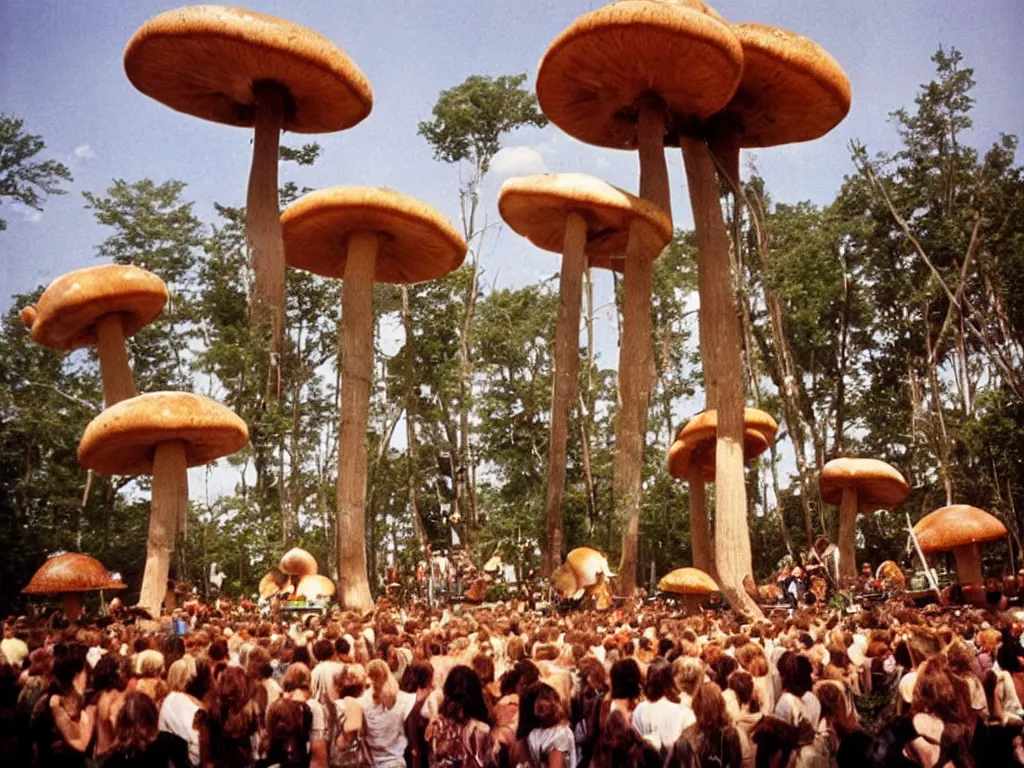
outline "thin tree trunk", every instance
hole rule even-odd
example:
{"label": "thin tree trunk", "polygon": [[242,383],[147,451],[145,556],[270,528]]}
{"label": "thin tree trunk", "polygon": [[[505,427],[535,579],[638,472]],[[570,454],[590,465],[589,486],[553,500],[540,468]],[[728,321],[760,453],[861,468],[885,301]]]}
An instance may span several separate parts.
{"label": "thin tree trunk", "polygon": [[421,551],[426,542],[426,535],[418,505],[417,438],[415,429],[416,395],[415,389],[417,385],[413,378],[415,356],[413,351],[414,333],[407,285],[401,285],[403,323],[405,335],[405,369],[406,386],[405,397],[407,456],[407,497],[418,543]]}
{"label": "thin tree trunk", "polygon": [[581,448],[584,479],[587,491],[588,517],[588,533],[592,533],[597,517],[597,503],[592,470],[590,435],[595,430],[593,379],[594,357],[594,317],[592,272],[588,266],[585,272],[585,277],[587,310],[585,318],[587,342],[587,362],[585,379],[585,392],[580,394],[580,414]]}

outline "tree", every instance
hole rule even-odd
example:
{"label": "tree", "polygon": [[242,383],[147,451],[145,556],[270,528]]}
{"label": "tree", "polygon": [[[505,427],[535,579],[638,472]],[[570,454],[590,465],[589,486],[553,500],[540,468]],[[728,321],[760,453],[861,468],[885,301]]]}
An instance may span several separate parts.
{"label": "tree", "polygon": [[[46,195],[61,195],[66,193],[60,184],[73,181],[69,170],[63,163],[53,160],[33,160],[45,147],[45,143],[40,136],[22,131],[25,121],[0,112],[0,201],[12,201],[40,212]],[[6,221],[0,217],[0,232],[6,228]]]}

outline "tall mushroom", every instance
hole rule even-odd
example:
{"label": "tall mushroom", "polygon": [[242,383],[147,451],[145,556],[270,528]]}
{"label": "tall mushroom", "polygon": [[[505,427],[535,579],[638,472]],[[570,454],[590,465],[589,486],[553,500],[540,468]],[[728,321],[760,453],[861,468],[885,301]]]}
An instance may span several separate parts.
{"label": "tall mushroom", "polygon": [[702,601],[711,595],[719,591],[719,587],[713,578],[701,569],[694,567],[683,567],[666,574],[658,583],[659,591],[683,596],[686,612],[690,614],[698,612]]}
{"label": "tall mushroom", "polygon": [[278,568],[281,572],[289,576],[300,578],[304,576],[318,574],[318,565],[313,555],[307,551],[298,547],[294,547],[288,551],[282,556]]}
{"label": "tall mushroom", "polygon": [[145,566],[139,605],[155,617],[159,616],[166,592],[171,553],[177,532],[183,533],[188,511],[187,467],[205,464],[238,451],[247,443],[248,433],[245,422],[225,407],[206,397],[183,392],[155,392],[127,399],[104,411],[87,425],[78,448],[78,461],[83,467],[108,475],[152,475],[152,497]]}
{"label": "tall mushroom", "polygon": [[136,394],[132,372],[128,362],[125,339],[135,334],[159,315],[168,298],[167,287],[159,277],[139,267],[119,265],[105,265],[77,270],[66,274],[53,281],[42,294],[37,304],[23,308],[19,314],[36,343],[53,350],[66,351],[88,346],[97,346],[106,408]]}
{"label": "tall mushroom", "polygon": [[119,590],[127,587],[123,582],[115,580],[100,562],[89,556],[77,553],[66,553],[51,557],[36,571],[29,583],[21,592],[30,595],[60,595],[65,615],[70,622],[76,621],[82,613],[81,597],[83,592],[106,590]]}
{"label": "tall mushroom", "polygon": [[248,187],[246,227],[255,279],[252,313],[255,321],[270,321],[272,362],[276,360],[282,343],[285,300],[285,266],[278,196],[278,163],[280,134],[283,129],[299,133],[327,133],[351,128],[369,115],[373,104],[370,83],[354,63],[328,39],[309,29],[282,19],[242,9],[212,5],[198,5],[167,11],[150,19],[136,31],[123,53],[126,76],[138,90],[178,111],[215,122],[254,128],[253,155]]}
{"label": "tall mushroom", "polygon": [[[670,198],[664,144],[675,115],[684,114],[703,120],[722,109],[734,92],[742,71],[742,48],[729,26],[700,0],[671,3],[660,0],[620,0],[579,17],[553,41],[540,62],[536,86],[539,105],[549,119],[567,133],[587,143],[618,149],[638,149],[640,165],[639,195],[670,214]],[[613,474],[616,511],[625,522],[620,569],[623,593],[629,595],[635,590],[644,442],[653,357],[650,309],[652,270],[657,251],[629,250],[637,255],[625,262],[622,338],[628,341],[620,346],[618,382],[621,406],[617,417]]]}
{"label": "tall mushroom", "polygon": [[549,577],[562,555],[562,498],[566,467],[566,449],[569,412],[576,398],[579,361],[579,330],[582,276],[589,259],[608,259],[626,254],[631,227],[643,228],[630,242],[644,253],[659,252],[672,238],[672,221],[660,208],[594,177],[577,173],[533,175],[509,179],[502,185],[498,205],[501,216],[516,232],[544,250],[562,253],[555,347],[546,508],[546,537],[543,564],[543,574]]}
{"label": "tall mushroom", "polygon": [[890,465],[880,460],[857,458],[837,458],[826,463],[819,474],[819,486],[823,502],[839,506],[839,573],[841,578],[857,577],[855,542],[856,518],[862,509],[892,508],[903,502],[909,494],[909,486],[901,473]]}
{"label": "tall mushroom", "polygon": [[337,550],[340,602],[345,607],[366,610],[372,606],[366,563],[365,534],[366,470],[366,435],[372,375],[373,327],[373,282],[406,284],[439,278],[460,266],[468,249],[463,238],[444,216],[427,204],[393,191],[366,187],[336,187],[310,193],[289,206],[281,216],[286,256],[289,266],[327,276],[343,278],[341,333],[342,382],[339,450]]}
{"label": "tall mushroom", "polygon": [[[668,470],[673,477],[687,481],[689,485],[691,544],[694,567],[711,575],[715,572],[715,562],[705,501],[705,483],[715,480],[717,429],[717,411],[709,410],[698,414],[681,429],[668,452]],[[754,408],[744,408],[744,459],[749,462],[774,445],[778,425],[769,414]]]}
{"label": "tall mushroom", "polygon": [[[741,446],[743,397],[741,344],[731,272],[729,245],[720,205],[713,148],[728,179],[736,181],[739,146],[763,146],[818,137],[834,127],[849,109],[850,92],[846,76],[830,57],[804,38],[757,25],[740,25],[733,28],[743,48],[743,78],[726,108],[708,120],[694,120],[692,114],[677,114],[673,127],[683,156],[698,243],[698,273],[700,345],[709,406],[719,411],[716,481],[716,538],[717,562],[722,585],[731,602],[753,612],[757,610],[740,586],[752,569]],[[732,72],[724,71],[720,76],[727,81]]]}
{"label": "tall mushroom", "polygon": [[976,507],[961,504],[942,507],[923,517],[914,527],[914,532],[923,553],[928,554],[953,551],[956,561],[958,577],[961,585],[979,586],[983,584],[979,544],[1000,540],[1007,536],[1007,530],[1004,524],[992,515]]}

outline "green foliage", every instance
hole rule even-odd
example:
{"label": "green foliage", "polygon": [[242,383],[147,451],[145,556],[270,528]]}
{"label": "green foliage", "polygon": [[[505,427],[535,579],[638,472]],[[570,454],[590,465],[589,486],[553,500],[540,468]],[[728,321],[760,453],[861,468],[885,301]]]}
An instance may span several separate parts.
{"label": "green foliage", "polygon": [[[23,131],[24,120],[0,112],[0,202],[12,201],[41,212],[46,195],[61,195],[67,193],[60,184],[73,181],[70,171],[62,162],[52,160],[39,160],[33,159],[45,149],[45,143],[40,136]],[[0,232],[6,228],[6,221],[0,218]]]}

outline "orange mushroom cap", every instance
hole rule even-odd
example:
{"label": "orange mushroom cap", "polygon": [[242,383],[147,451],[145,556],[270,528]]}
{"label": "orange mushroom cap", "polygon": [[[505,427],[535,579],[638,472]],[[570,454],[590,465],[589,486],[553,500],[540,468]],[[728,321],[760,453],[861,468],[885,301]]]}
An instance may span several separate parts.
{"label": "orange mushroom cap", "polygon": [[685,595],[706,595],[719,591],[718,585],[708,574],[701,570],[693,567],[681,567],[667,574],[659,581],[658,586],[659,591]]}
{"label": "orange mushroom cap", "polygon": [[914,532],[923,553],[928,554],[949,551],[961,546],[984,543],[999,540],[1007,536],[1007,530],[1004,524],[994,516],[983,510],[969,505],[959,504],[940,508],[920,519],[914,527]]}
{"label": "orange mushroom cap", "polygon": [[301,548],[295,547],[284,554],[281,559],[279,566],[280,571],[287,575],[300,576],[316,575],[318,572],[318,565],[312,554]]}
{"label": "orange mushroom cap", "polygon": [[[717,431],[717,410],[712,409],[699,413],[681,429],[668,454],[669,473],[675,478],[687,479],[691,465],[699,467],[706,481],[713,481],[715,473],[715,447]],[[765,412],[754,408],[744,408],[744,456],[746,461],[751,461],[773,445],[778,426],[774,418]]]}
{"label": "orange mushroom cap", "polygon": [[296,597],[301,597],[308,600],[312,600],[324,597],[333,597],[336,591],[334,583],[327,577],[319,574],[305,575],[300,579],[295,592]]}
{"label": "orange mushroom cap", "polygon": [[22,591],[25,594],[56,594],[126,588],[125,583],[113,579],[105,567],[97,560],[87,555],[76,553],[66,553],[49,558],[36,572],[29,583]]}
{"label": "orange mushroom cap", "polygon": [[854,458],[837,458],[826,463],[819,474],[819,484],[823,502],[838,506],[841,502],[844,489],[852,487],[856,489],[859,507],[872,506],[876,508],[892,508],[903,502],[909,494],[909,485],[901,473],[890,465],[877,459]]}
{"label": "orange mushroom cap", "polygon": [[287,582],[287,576],[279,570],[275,568],[268,572],[261,580],[258,587],[258,593],[260,597],[266,599],[280,592],[284,587]]}

